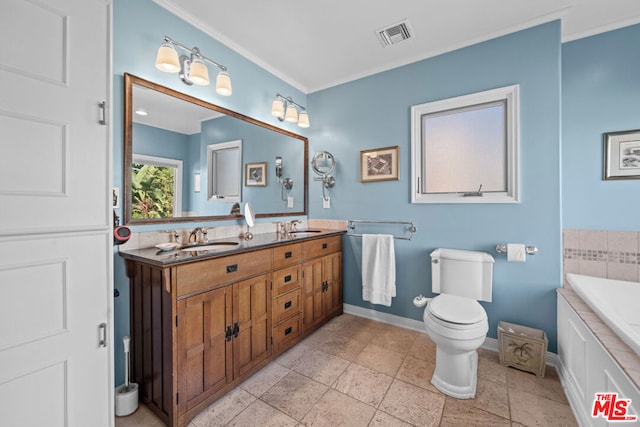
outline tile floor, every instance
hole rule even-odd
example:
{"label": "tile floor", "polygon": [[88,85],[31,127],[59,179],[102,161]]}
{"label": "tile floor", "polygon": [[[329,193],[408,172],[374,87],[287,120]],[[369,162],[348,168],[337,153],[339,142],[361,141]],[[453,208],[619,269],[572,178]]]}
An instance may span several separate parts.
{"label": "tile floor", "polygon": [[[469,400],[457,400],[441,394],[429,382],[435,366],[435,346],[425,334],[350,315],[345,314],[334,319],[237,387],[192,420],[189,427],[238,426],[404,426],[578,426],[565,397],[555,369],[548,367],[544,378],[499,365],[498,353],[480,349],[477,396]],[[144,426],[159,427],[164,424],[142,405],[133,415],[116,419],[116,427]]]}

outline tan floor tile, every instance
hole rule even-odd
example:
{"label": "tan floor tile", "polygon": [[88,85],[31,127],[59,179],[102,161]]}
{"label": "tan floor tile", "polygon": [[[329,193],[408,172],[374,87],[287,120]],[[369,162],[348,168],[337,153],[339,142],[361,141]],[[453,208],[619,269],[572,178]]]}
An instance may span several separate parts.
{"label": "tan floor tile", "polygon": [[328,389],[328,387],[293,371],[288,374],[264,394],[262,395],[261,400],[278,409],[297,420],[301,420],[317,402]]}
{"label": "tan floor tile", "polygon": [[259,397],[291,371],[291,370],[276,363],[270,363],[238,386],[256,397]]}
{"label": "tan floor tile", "polygon": [[301,343],[312,348],[319,348],[327,341],[336,336],[337,332],[334,330],[322,327],[314,332],[303,340]]}
{"label": "tan floor tile", "polygon": [[193,419],[193,423],[198,427],[204,427],[225,426],[237,415],[245,409],[257,399],[247,392],[239,388],[235,388],[224,396],[215,402]]}
{"label": "tan floor tile", "polygon": [[510,423],[509,419],[500,417],[475,407],[469,404],[470,400],[460,400],[448,397],[447,396],[442,417],[441,427],[476,426],[481,426],[496,427],[500,426],[509,427]]}
{"label": "tan floor tile", "polygon": [[514,389],[509,389],[509,396],[512,420],[526,426],[565,427],[572,427],[578,425],[569,405],[559,403],[553,400],[547,399],[543,397]]}
{"label": "tan floor tile", "polygon": [[355,359],[366,346],[368,342],[359,340],[343,335],[336,335],[336,336],[324,342],[320,349],[324,352],[337,356],[343,359],[351,361]]}
{"label": "tan floor tile", "polygon": [[306,353],[312,350],[312,348],[302,343],[299,343],[275,359],[275,363],[290,369],[297,365],[304,357]]}
{"label": "tan floor tile", "polygon": [[476,397],[468,401],[471,406],[490,412],[500,417],[508,419],[510,418],[509,404],[506,384],[492,381],[482,378],[478,378]]}
{"label": "tan floor tile", "polygon": [[305,354],[305,356],[293,369],[297,372],[330,387],[350,363],[349,361],[318,350],[311,350]]}
{"label": "tan floor tile", "polygon": [[404,361],[397,374],[396,373],[396,378],[436,393],[440,392],[430,383],[435,369],[435,363],[420,359],[411,356],[407,356]]}
{"label": "tan floor tile", "polygon": [[500,364],[499,360],[499,356],[497,352],[490,351],[483,349],[479,349],[478,352],[479,355],[478,360],[478,376],[489,380],[506,384],[506,377],[508,368]]}
{"label": "tan floor tile", "polygon": [[369,343],[358,356],[354,361],[356,363],[374,370],[394,377],[402,364],[404,359],[404,355],[395,351],[384,348],[371,343]]}
{"label": "tan floor tile", "polygon": [[394,380],[385,397],[379,409],[404,421],[415,425],[424,426],[437,426],[440,421],[445,400],[444,395],[434,393],[413,385],[398,380]]}
{"label": "tan floor tile", "polygon": [[350,427],[367,426],[372,418],[376,410],[372,407],[334,390],[329,390],[308,413],[302,421],[305,426],[318,426],[337,427],[341,426]]}
{"label": "tan floor tile", "polygon": [[378,407],[387,391],[394,378],[361,366],[357,364],[351,364],[342,374],[333,386],[337,391],[346,394],[374,407]]}
{"label": "tan floor tile", "polygon": [[514,389],[522,391],[552,400],[564,404],[568,404],[567,400],[555,369],[551,367],[546,367],[545,377],[538,377],[533,374],[512,368],[507,368],[507,384],[510,391]]}
{"label": "tan floor tile", "polygon": [[261,401],[262,400],[257,400],[248,407],[231,421],[228,426],[247,427],[278,427],[297,426],[298,422],[294,419]]}
{"label": "tan floor tile", "polygon": [[377,345],[381,347],[395,351],[406,355],[410,350],[418,336],[417,332],[387,325],[383,333],[375,336],[370,343]]}
{"label": "tan floor tile", "polygon": [[411,427],[412,425],[401,420],[386,413],[381,411],[377,411],[374,416],[369,425],[369,427]]}
{"label": "tan floor tile", "polygon": [[418,335],[415,341],[408,354],[408,355],[419,359],[426,360],[430,362],[435,363],[436,359],[436,344],[432,341],[429,338],[426,334]]}
{"label": "tan floor tile", "polygon": [[137,410],[133,413],[124,417],[115,417],[115,427],[163,427],[164,423],[144,405],[140,404]]}

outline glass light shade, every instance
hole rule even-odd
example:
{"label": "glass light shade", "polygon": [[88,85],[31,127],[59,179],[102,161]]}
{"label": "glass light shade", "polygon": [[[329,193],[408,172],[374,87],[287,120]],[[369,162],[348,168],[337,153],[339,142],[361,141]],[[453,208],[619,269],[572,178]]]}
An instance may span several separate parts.
{"label": "glass light shade", "polygon": [[289,104],[286,109],[284,120],[290,122],[297,122],[298,120],[298,114],[297,110],[294,105]]}
{"label": "glass light shade", "polygon": [[272,115],[278,117],[283,117],[284,115],[284,105],[282,99],[281,99],[277,97],[273,100],[272,107]]}
{"label": "glass light shade", "polygon": [[179,59],[178,54],[176,50],[172,45],[168,43],[164,43],[158,50],[155,64],[158,69],[164,72],[172,73],[176,73],[180,70]]}
{"label": "glass light shade", "polygon": [[298,126],[302,128],[307,128],[310,126],[309,121],[308,113],[304,110],[299,113],[298,124]]}
{"label": "glass light shade", "polygon": [[232,87],[230,78],[229,74],[225,71],[220,71],[217,76],[216,81],[216,92],[223,96],[228,96],[232,94]]}
{"label": "glass light shade", "polygon": [[198,58],[194,58],[190,65],[188,78],[196,85],[205,86],[209,84],[209,78],[207,66]]}

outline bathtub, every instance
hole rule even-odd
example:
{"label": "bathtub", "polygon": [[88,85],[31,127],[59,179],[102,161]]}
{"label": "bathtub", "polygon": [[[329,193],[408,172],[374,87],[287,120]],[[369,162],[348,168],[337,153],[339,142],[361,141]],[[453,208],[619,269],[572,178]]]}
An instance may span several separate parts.
{"label": "bathtub", "polygon": [[573,289],[587,304],[636,354],[640,356],[640,283],[593,277],[575,274],[566,274],[567,281]]}

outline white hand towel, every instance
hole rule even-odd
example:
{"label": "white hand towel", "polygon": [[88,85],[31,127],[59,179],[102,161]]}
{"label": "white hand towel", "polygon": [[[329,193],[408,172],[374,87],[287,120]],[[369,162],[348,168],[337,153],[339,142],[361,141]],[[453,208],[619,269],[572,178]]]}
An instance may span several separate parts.
{"label": "white hand towel", "polygon": [[390,235],[377,235],[363,234],[362,239],[362,278],[363,288],[362,293],[364,301],[369,301],[374,304],[378,304],[387,306],[391,306],[391,298],[396,296],[396,274],[394,244],[394,238]]}

